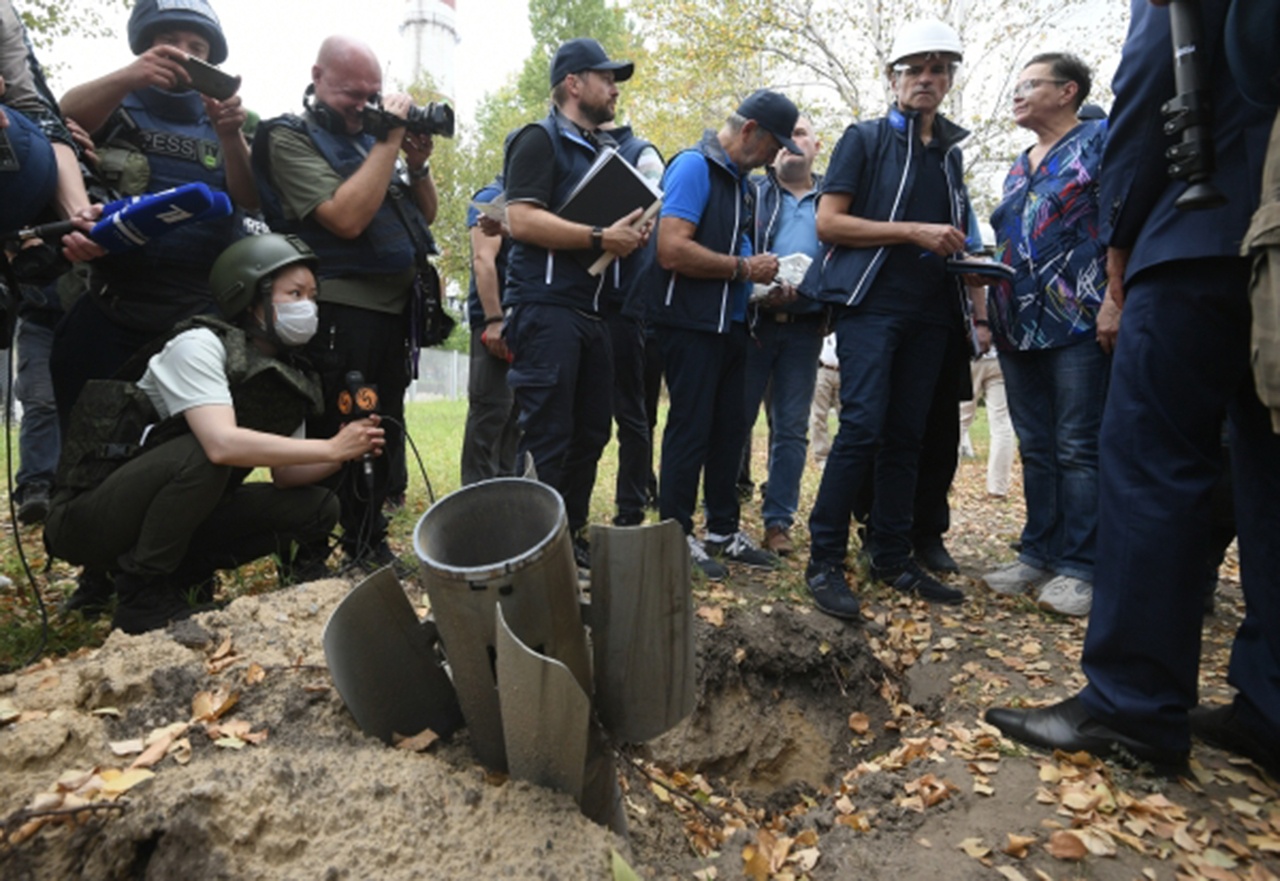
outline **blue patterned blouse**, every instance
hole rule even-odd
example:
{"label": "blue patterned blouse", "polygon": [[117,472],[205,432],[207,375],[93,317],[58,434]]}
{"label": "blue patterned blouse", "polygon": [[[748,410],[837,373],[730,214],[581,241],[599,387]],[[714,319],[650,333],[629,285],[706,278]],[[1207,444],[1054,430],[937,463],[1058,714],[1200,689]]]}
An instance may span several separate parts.
{"label": "blue patterned blouse", "polygon": [[1002,200],[990,219],[996,236],[996,258],[1016,270],[1015,279],[990,286],[988,316],[996,346],[1005,352],[1046,349],[1068,345],[1094,333],[1096,315],[1106,290],[1105,248],[1098,238],[1098,173],[1107,131],[1106,120],[1082,122],[1056,143],[1033,173],[1026,151],[1018,157],[1004,183]]}

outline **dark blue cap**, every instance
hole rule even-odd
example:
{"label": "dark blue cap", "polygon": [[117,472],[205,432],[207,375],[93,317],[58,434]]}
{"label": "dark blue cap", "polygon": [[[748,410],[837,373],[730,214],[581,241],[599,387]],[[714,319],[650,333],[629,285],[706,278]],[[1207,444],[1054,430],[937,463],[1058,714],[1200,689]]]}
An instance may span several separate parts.
{"label": "dark blue cap", "polygon": [[596,40],[589,38],[576,38],[563,43],[557,51],[551,66],[550,75],[551,86],[555,86],[569,74],[590,70],[599,71],[614,71],[617,83],[630,79],[634,71],[634,63],[625,61],[611,61],[600,44]]}
{"label": "dark blue cap", "polygon": [[745,119],[754,120],[758,125],[777,139],[783,148],[796,155],[803,154],[791,138],[799,115],[796,105],[788,98],[780,93],[763,89],[755,92],[746,98],[738,107],[736,113]]}

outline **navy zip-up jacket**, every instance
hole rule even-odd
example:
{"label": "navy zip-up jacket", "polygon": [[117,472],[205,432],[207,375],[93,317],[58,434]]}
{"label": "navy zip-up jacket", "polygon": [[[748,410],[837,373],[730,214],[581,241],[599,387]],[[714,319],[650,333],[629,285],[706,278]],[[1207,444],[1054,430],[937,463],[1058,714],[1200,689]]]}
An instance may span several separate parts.
{"label": "navy zip-up jacket", "polygon": [[[902,221],[915,180],[912,157],[921,144],[918,133],[919,117],[915,111],[903,111],[894,106],[885,117],[850,125],[840,140],[852,138],[860,148],[854,156],[861,156],[861,166],[857,178],[861,183],[852,200],[850,214],[863,218],[885,221]],[[887,245],[859,248],[825,244],[821,259],[814,262],[801,285],[799,293],[820,302],[855,307],[869,291],[892,246]],[[970,132],[938,115],[936,132],[945,150],[944,168],[947,179],[952,223],[961,230],[971,231],[969,199],[963,178],[963,161],[959,145]],[[964,291],[957,277],[957,290]]]}
{"label": "navy zip-up jacket", "polygon": [[[537,303],[566,306],[592,313],[601,311],[604,286],[609,274],[593,277],[571,253],[561,253],[512,238],[503,296],[503,307],[527,303]],[[556,169],[552,204],[544,207],[555,212],[563,203],[594,162],[602,146],[613,146],[613,140],[605,133],[599,133],[599,144],[594,144],[585,139],[574,124],[553,107],[547,117],[527,127],[540,126],[549,134],[555,155]],[[510,180],[510,169],[504,165],[504,178]]]}
{"label": "navy zip-up jacket", "polygon": [[[693,238],[697,243],[717,253],[739,255],[741,239],[750,229],[752,222],[752,197],[719,143],[716,132],[708,130],[692,150],[701,153],[706,159],[710,174],[710,194]],[[664,269],[655,263],[655,270],[661,283],[651,286],[651,307],[648,315],[654,324],[687,328],[723,334],[730,332],[733,315],[734,282],[727,279],[690,278]]]}

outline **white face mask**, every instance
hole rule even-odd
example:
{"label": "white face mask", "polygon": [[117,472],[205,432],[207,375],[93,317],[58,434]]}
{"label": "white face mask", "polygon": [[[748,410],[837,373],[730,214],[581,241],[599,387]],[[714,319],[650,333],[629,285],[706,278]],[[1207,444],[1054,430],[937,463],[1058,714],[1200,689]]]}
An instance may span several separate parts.
{"label": "white face mask", "polygon": [[313,337],[318,327],[318,309],[314,300],[300,300],[274,304],[275,315],[274,326],[276,334],[284,344],[291,346],[303,345]]}

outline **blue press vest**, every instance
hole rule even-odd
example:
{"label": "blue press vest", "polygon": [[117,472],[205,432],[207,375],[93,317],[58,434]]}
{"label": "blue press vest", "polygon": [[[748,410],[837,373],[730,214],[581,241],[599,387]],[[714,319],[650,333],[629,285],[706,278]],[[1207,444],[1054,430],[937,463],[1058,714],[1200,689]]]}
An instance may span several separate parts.
{"label": "blue press vest", "polygon": [[[114,291],[127,300],[164,300],[165,311],[174,311],[173,317],[162,320],[165,325],[213,306],[207,283],[208,271],[219,254],[243,235],[243,213],[237,210],[228,218],[185,225],[132,250],[107,256],[94,263],[107,282],[108,293]],[[226,191],[225,165],[216,131],[205,114],[200,94],[191,90],[175,93],[149,88],[129,93],[119,106],[127,120],[118,130],[122,139],[134,143],[146,156],[150,171],[147,192],[155,192],[198,181],[218,190]]]}
{"label": "blue press vest", "polygon": [[[705,208],[694,234],[694,241],[716,253],[738,255],[742,236],[752,228],[753,197],[744,190],[740,177],[727,166],[728,160],[714,132],[707,131],[698,145],[691,149],[706,157],[710,175],[710,191]],[[651,286],[649,317],[655,324],[728,334],[733,316],[733,283],[726,279],[690,278],[658,267],[655,271],[660,283]]]}
{"label": "blue press vest", "polygon": [[[353,176],[366,159],[375,138],[367,133],[351,135],[333,133],[316,124],[311,118],[287,114],[261,124],[254,140],[253,165],[266,220],[273,231],[298,234],[319,257],[319,275],[321,279],[372,274],[395,274],[411,268],[415,259],[414,244],[392,201],[396,196],[389,191],[367,228],[355,239],[345,239],[330,232],[312,215],[301,221],[286,218],[272,178],[267,143],[272,128],[284,126],[309,137],[321,157],[344,179]],[[429,240],[430,233],[418,207],[398,183],[391,184],[399,192],[405,216],[419,228],[425,242]]]}
{"label": "blue press vest", "polygon": [[[592,312],[600,311],[605,275],[593,278],[582,264],[570,254],[560,254],[538,246],[512,239],[503,298],[504,307],[527,303],[560,305]],[[554,210],[564,203],[574,186],[591,166],[598,154],[597,148],[582,137],[574,125],[553,110],[547,117],[526,127],[540,126],[549,134],[555,156],[555,182],[549,210]],[[504,168],[504,178],[510,180],[509,169]]]}

